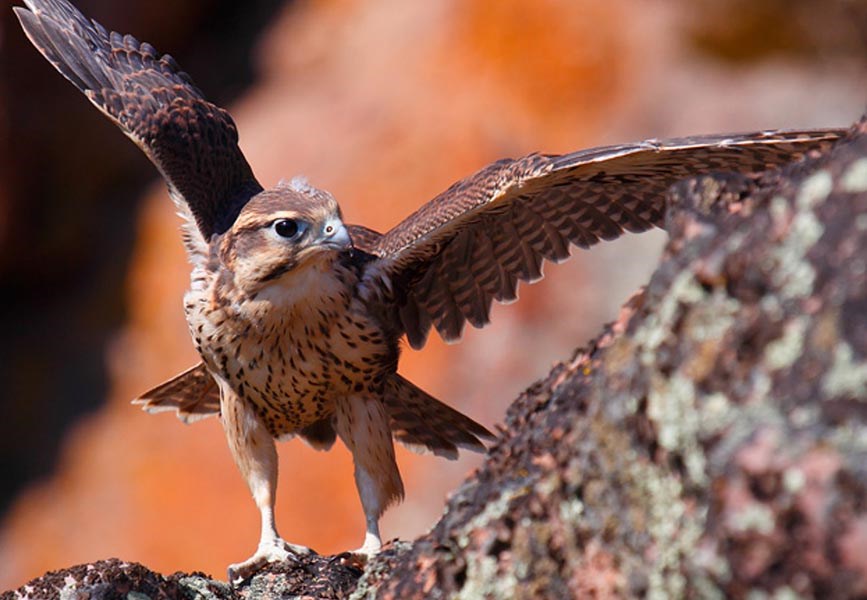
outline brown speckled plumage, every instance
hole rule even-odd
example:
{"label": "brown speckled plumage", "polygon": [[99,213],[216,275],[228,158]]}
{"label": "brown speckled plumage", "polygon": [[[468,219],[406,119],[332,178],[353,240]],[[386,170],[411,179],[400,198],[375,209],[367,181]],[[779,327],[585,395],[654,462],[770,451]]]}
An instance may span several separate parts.
{"label": "brown speckled plumage", "polygon": [[488,322],[491,302],[514,300],[519,282],[540,279],[543,260],[564,261],[573,245],[584,248],[627,231],[636,232],[663,225],[666,189],[680,178],[716,170],[750,172],[785,163],[836,140],[842,131],[783,131],[645,142],[586,150],[559,156],[532,154],[516,160],[504,159],[457,183],[383,235],[361,226],[345,226],[334,198],[299,179],[263,191],[238,147],[236,127],[227,112],[208,102],[174,60],[132,37],[112,33],[86,18],[65,0],[25,0],[28,9],[14,9],[28,37],[49,61],[142,148],[163,175],[184,219],[184,240],[193,268],[185,307],[190,333],[203,362],[138,399],[150,411],[173,409],[186,421],[219,412],[232,452],[261,512],[262,528],[258,551],[248,560],[230,568],[230,578],[246,576],[262,564],[308,550],[283,542],[272,518],[278,463],[273,439],[297,435],[324,450],[339,436],[354,455],[356,481],[368,523],[363,553],[379,549],[378,518],[403,492],[391,438],[453,459],[459,447],[484,451],[482,439],[492,436],[484,427],[426,394],[396,373],[399,339],[405,334],[412,347],[421,348],[432,326],[446,340],[458,339],[466,321],[479,328]]}
{"label": "brown speckled plumage", "polygon": [[[241,399],[249,403],[274,437],[295,433],[333,414],[333,397],[362,393],[381,395],[384,376],[395,371],[397,364],[397,338],[392,335],[387,338],[381,326],[373,320],[354,290],[359,285],[360,273],[347,257],[336,254],[313,266],[316,280],[328,280],[329,284],[313,286],[303,300],[275,310],[275,303],[260,292],[247,293],[240,289],[234,280],[220,277],[222,269],[209,272],[208,284],[187,294],[187,314],[196,346],[210,371],[224,379]],[[238,258],[227,258],[225,264],[230,265]]]}

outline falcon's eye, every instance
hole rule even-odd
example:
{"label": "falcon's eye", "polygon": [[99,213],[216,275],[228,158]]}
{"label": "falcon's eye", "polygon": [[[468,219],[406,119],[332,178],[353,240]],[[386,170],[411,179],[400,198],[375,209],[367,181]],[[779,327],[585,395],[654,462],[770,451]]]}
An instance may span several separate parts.
{"label": "falcon's eye", "polygon": [[279,219],[273,222],[274,231],[281,237],[292,240],[297,239],[302,235],[306,229],[306,225],[303,221],[299,221],[294,219]]}

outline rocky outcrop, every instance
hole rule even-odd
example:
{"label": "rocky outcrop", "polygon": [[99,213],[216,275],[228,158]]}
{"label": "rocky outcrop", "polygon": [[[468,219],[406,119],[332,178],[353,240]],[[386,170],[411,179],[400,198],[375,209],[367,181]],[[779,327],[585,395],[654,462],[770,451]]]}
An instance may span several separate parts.
{"label": "rocky outcrop", "polygon": [[867,312],[867,121],[862,120],[849,138],[828,154],[754,180],[724,174],[684,181],[671,191],[668,252],[647,287],[627,304],[620,319],[592,343],[531,388],[510,407],[502,437],[484,467],[455,493],[442,520],[429,535],[383,556],[370,567],[358,587],[365,597],[422,598],[455,593],[468,597],[566,597],[571,596],[742,597],[753,591],[828,598],[867,595]]}
{"label": "rocky outcrop", "polygon": [[313,557],[298,564],[275,566],[235,590],[198,574],[162,577],[138,565],[106,561],[49,574],[3,597],[127,598],[133,591],[150,598],[345,597],[367,598],[678,597],[745,597],[754,593],[840,599],[867,595],[867,295],[867,122],[865,118],[830,152],[752,179],[724,174],[683,181],[670,191],[669,242],[664,258],[647,286],[627,303],[617,321],[519,397],[510,407],[498,441],[483,466],[451,496],[443,518],[428,534],[412,542],[395,542],[362,569],[341,557]]}

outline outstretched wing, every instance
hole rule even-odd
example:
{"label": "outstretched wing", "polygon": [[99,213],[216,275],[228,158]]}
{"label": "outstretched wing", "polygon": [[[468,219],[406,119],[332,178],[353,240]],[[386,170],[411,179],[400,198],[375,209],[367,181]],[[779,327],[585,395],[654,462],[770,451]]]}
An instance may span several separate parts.
{"label": "outstretched wing", "polygon": [[248,199],[262,190],[239,148],[236,126],[226,111],[208,102],[170,55],[160,56],[153,47],[130,36],[108,31],[95,21],[90,21],[66,0],[24,0],[29,10],[19,7],[14,9],[26,34],[34,45],[57,70],[87,96],[89,100],[139,145],[164,176],[174,199],[187,216],[191,214],[204,240],[227,229]]}
{"label": "outstretched wing", "polygon": [[596,148],[559,156],[534,154],[515,160],[503,159],[458,182],[380,237],[366,230],[358,234],[361,249],[377,257],[367,267],[370,287],[380,291],[383,307],[414,348],[422,347],[432,325],[446,341],[459,338],[466,320],[478,328],[488,323],[491,301],[507,302],[515,299],[518,282],[541,279],[543,259],[558,262],[568,258],[571,244],[585,249],[601,240],[615,239],[625,231],[637,232],[664,225],[666,191],[675,181],[705,172],[757,172],[793,161],[809,151],[834,143],[846,130],[821,131],[772,131],[748,134],[686,138]]}

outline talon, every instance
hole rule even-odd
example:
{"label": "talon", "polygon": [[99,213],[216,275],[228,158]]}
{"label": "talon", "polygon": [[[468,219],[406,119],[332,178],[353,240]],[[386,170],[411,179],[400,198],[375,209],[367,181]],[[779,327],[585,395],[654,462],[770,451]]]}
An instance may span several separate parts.
{"label": "talon", "polygon": [[370,554],[346,551],[339,554],[332,556],[329,561],[332,564],[339,564],[340,566],[354,568],[359,570],[363,570],[367,563],[371,555]]}
{"label": "talon", "polygon": [[285,549],[292,554],[299,556],[317,555],[318,553],[311,548],[301,545],[289,543],[281,539],[280,541]]}
{"label": "talon", "polygon": [[261,544],[254,555],[243,562],[230,565],[227,570],[228,581],[235,587],[251,577],[268,564],[286,561],[299,558],[306,555],[315,554],[313,550],[307,547],[286,542],[278,538],[266,544]]}

